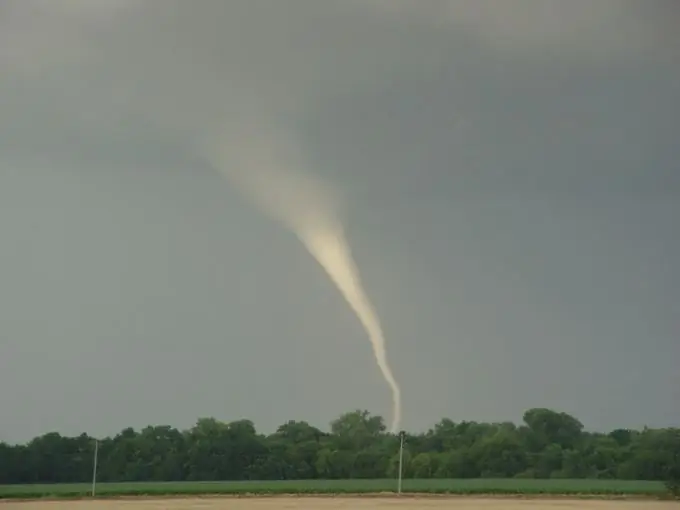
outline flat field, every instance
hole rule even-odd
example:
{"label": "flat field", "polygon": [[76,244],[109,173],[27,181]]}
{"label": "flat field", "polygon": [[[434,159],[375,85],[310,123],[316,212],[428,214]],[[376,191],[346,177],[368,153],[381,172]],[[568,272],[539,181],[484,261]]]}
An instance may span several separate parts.
{"label": "flat field", "polygon": [[451,497],[404,497],[400,498],[340,497],[331,498],[305,497],[281,497],[264,498],[233,498],[228,497],[196,498],[106,500],[7,502],[0,505],[3,510],[130,510],[217,510],[221,509],[238,510],[277,510],[284,509],[307,510],[443,510],[447,509],[464,510],[645,510],[677,510],[677,503],[669,502],[638,501],[576,500],[561,499],[557,500],[537,499],[526,500],[518,499]]}
{"label": "flat field", "polygon": [[[334,495],[339,496],[346,495],[392,493],[396,491],[396,480],[310,480],[276,481],[147,483],[101,483],[96,486],[96,495],[104,497],[139,496],[155,497],[178,496],[232,495]],[[586,496],[626,496],[655,498],[663,495],[665,491],[661,482],[606,480],[569,480],[503,479],[475,479],[463,480],[429,479],[417,480],[409,479],[403,481],[403,492],[411,494],[434,495],[469,495]],[[91,488],[90,484],[59,484],[55,485],[14,485],[0,486],[0,499],[77,498],[89,496]]]}

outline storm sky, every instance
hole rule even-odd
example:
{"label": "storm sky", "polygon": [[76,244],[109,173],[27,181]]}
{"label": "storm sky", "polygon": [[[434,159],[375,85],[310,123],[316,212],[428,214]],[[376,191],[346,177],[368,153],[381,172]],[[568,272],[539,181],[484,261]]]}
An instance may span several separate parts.
{"label": "storm sky", "polygon": [[249,417],[263,433],[292,418],[324,427],[342,412],[359,408],[389,417],[390,397],[359,322],[324,273],[292,234],[257,209],[204,157],[206,144],[218,144],[230,165],[244,165],[237,155],[246,132],[251,147],[265,152],[283,144],[304,156],[305,170],[330,183],[342,199],[346,231],[367,290],[384,324],[390,361],[402,389],[406,430],[424,430],[445,416],[455,420],[518,420],[529,407],[548,407],[574,414],[590,429],[680,425],[680,143],[680,11],[673,0],[573,0],[0,0],[0,441],[24,441],[45,432],[114,434],[124,427],[163,423],[188,428],[202,415],[228,421]]}

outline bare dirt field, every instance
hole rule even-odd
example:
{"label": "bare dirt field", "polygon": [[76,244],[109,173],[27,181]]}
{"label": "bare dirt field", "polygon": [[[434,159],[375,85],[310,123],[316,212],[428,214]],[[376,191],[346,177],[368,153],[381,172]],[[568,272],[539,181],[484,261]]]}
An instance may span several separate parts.
{"label": "bare dirt field", "polygon": [[387,498],[337,497],[333,498],[295,497],[272,497],[268,498],[210,498],[130,499],[87,501],[36,501],[0,503],[0,510],[184,510],[218,510],[222,509],[235,510],[340,510],[348,509],[371,510],[551,510],[679,510],[680,505],[672,502],[609,500],[532,499],[472,498],[461,497],[433,498],[423,497]]}

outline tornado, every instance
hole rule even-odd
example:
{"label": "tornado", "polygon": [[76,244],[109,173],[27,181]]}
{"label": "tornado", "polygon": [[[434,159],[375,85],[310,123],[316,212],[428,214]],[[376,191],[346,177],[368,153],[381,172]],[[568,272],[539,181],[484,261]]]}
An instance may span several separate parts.
{"label": "tornado", "polygon": [[212,164],[245,196],[258,208],[295,234],[307,250],[325,271],[351,308],[363,327],[371,344],[377,365],[391,392],[392,408],[391,432],[396,433],[400,428],[402,410],[400,388],[388,361],[384,332],[377,314],[364,289],[343,228],[340,201],[332,186],[307,170],[299,146],[280,132],[252,125],[230,130],[208,146],[207,155]]}

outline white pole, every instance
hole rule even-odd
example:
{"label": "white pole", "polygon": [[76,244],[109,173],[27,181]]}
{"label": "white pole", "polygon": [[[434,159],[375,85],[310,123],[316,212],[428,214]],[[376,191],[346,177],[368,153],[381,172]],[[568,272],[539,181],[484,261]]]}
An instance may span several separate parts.
{"label": "white pole", "polygon": [[93,498],[96,493],[96,479],[97,475],[98,453],[98,441],[99,440],[95,439],[95,446],[94,455],[93,468],[92,483],[91,494]]}
{"label": "white pole", "polygon": [[402,430],[400,433],[400,445],[399,456],[398,479],[398,494],[401,495],[402,491],[402,473],[403,459],[404,437],[405,434]]}

